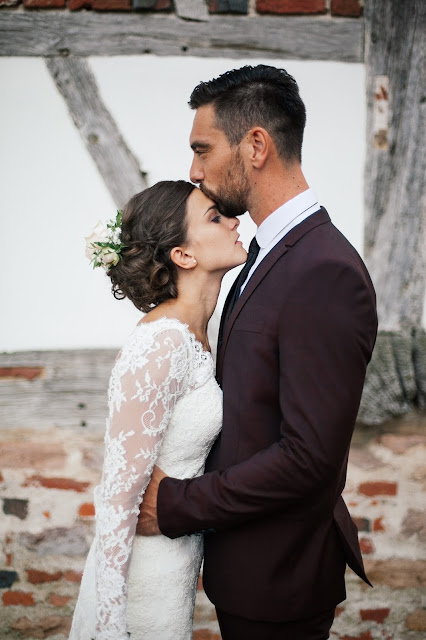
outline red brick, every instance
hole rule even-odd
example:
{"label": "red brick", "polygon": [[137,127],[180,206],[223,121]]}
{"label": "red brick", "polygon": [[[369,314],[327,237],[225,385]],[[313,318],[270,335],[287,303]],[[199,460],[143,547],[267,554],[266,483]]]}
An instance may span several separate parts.
{"label": "red brick", "polygon": [[360,612],[361,619],[364,621],[374,621],[382,625],[384,621],[388,616],[391,610],[388,608],[378,608],[376,609],[361,609]]}
{"label": "red brick", "polygon": [[66,0],[23,0],[24,8],[41,8],[45,9],[52,8],[61,8],[65,7]]}
{"label": "red brick", "polygon": [[336,16],[357,17],[362,16],[363,8],[361,0],[331,0],[331,14]]}
{"label": "red brick", "polygon": [[409,509],[405,515],[401,530],[402,535],[406,537],[410,537],[416,534],[422,543],[426,544],[426,510]]}
{"label": "red brick", "polygon": [[359,484],[359,493],[363,494],[370,497],[372,496],[381,495],[395,496],[397,493],[397,485],[395,482],[379,481],[374,482],[367,482]]}
{"label": "red brick", "polygon": [[312,14],[325,13],[326,9],[325,0],[256,0],[256,8],[258,13],[287,14]]}
{"label": "red brick", "polygon": [[23,636],[27,637],[44,639],[51,636],[60,634],[68,638],[72,620],[71,616],[65,616],[51,615],[35,619],[30,620],[26,617],[23,617],[12,623],[11,628],[20,632]]}
{"label": "red brick", "polygon": [[218,634],[213,632],[208,629],[198,629],[193,632],[193,640],[221,640],[221,636]]}
{"label": "red brick", "polygon": [[379,461],[369,450],[360,447],[352,446],[350,450],[349,457],[349,463],[363,469],[368,470],[377,468],[379,465]]}
{"label": "red brick", "polygon": [[104,10],[108,11],[113,10],[131,10],[132,6],[131,4],[131,0],[93,0],[92,5],[93,9],[98,10]]}
{"label": "red brick", "polygon": [[422,608],[419,608],[406,616],[405,621],[405,626],[409,629],[415,631],[426,631],[426,609]]}
{"label": "red brick", "polygon": [[197,588],[198,592],[199,591],[203,590],[203,586],[202,575],[200,575],[198,579]]}
{"label": "red brick", "polygon": [[88,487],[90,483],[88,482],[81,482],[68,478],[50,478],[39,475],[35,475],[28,478],[22,486],[26,487],[33,486],[41,486],[47,488],[65,490],[72,490],[78,492],[84,492]]}
{"label": "red brick", "polygon": [[[44,367],[23,366],[17,367],[10,366],[8,367],[0,367],[0,378],[22,378],[30,381],[43,375],[45,370]],[[51,6],[65,6],[65,0],[24,0],[24,6],[47,6],[48,3],[52,2]],[[58,2],[61,4],[53,4]],[[35,4],[37,1],[39,4]]]}
{"label": "red brick", "polygon": [[400,455],[404,453],[409,449],[416,446],[426,446],[426,436],[419,434],[410,435],[392,434],[384,434],[377,439],[377,443],[391,450],[395,454]]}
{"label": "red brick", "polygon": [[33,584],[37,584],[56,581],[61,579],[63,574],[60,570],[54,573],[50,573],[43,571],[32,569],[27,569],[27,578],[29,582]]}
{"label": "red brick", "polygon": [[157,0],[156,4],[154,5],[153,10],[157,11],[166,10],[171,10],[173,9],[173,5],[172,0]]}
{"label": "red brick", "polygon": [[78,583],[80,583],[82,578],[82,574],[81,572],[77,572],[73,570],[68,570],[64,572],[64,578],[68,581]]}
{"label": "red brick", "polygon": [[26,606],[31,606],[35,605],[33,594],[31,593],[19,591],[5,591],[2,596],[3,606],[15,605]]}
{"label": "red brick", "polygon": [[7,553],[5,554],[6,558],[6,566],[10,566],[9,567],[12,565],[12,561],[13,557],[11,553]]}
{"label": "red brick", "polygon": [[369,538],[361,538],[359,541],[360,546],[362,554],[370,554],[374,552],[375,550],[373,543]]}
{"label": "red brick", "polygon": [[364,559],[366,572],[373,585],[384,585],[394,589],[409,588],[413,587],[418,589],[426,586],[426,560],[419,559],[413,560],[406,558],[389,558],[385,560],[379,560],[367,555]]}
{"label": "red brick", "polygon": [[344,610],[344,607],[341,607],[337,606],[335,610],[335,618],[339,617]]}
{"label": "red brick", "polygon": [[50,511],[46,510],[47,511],[43,511],[43,514],[45,518],[49,519],[51,518],[51,514]]}
{"label": "red brick", "polygon": [[63,469],[66,461],[66,453],[61,444],[30,441],[23,441],[16,439],[14,440],[4,440],[0,441],[0,467],[7,469],[13,469],[28,468],[34,470],[40,470]]}
{"label": "red brick", "polygon": [[50,604],[57,607],[67,606],[65,605],[71,600],[71,596],[63,596],[56,594],[50,594],[49,600],[49,604]]}
{"label": "red brick", "polygon": [[92,0],[68,0],[68,9],[72,11],[77,10],[84,8],[90,9],[92,6]]}
{"label": "red brick", "polygon": [[367,632],[362,633],[358,636],[350,636],[346,635],[340,637],[340,640],[373,640],[373,638],[370,631],[365,631]]}
{"label": "red brick", "polygon": [[4,478],[1,472],[0,473],[0,482],[4,482]]}
{"label": "red brick", "polygon": [[80,507],[78,511],[78,515],[84,517],[96,516],[95,515],[95,508],[93,503],[83,503]]}
{"label": "red brick", "polygon": [[375,519],[373,522],[373,532],[376,532],[385,531],[385,527],[383,523],[383,516],[379,516],[381,517]]}

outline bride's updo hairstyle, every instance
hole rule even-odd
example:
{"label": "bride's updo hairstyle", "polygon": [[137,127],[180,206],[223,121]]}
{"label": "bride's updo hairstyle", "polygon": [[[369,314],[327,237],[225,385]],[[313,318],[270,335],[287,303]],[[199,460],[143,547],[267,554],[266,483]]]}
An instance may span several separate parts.
{"label": "bride's updo hairstyle", "polygon": [[122,250],[120,260],[117,265],[110,268],[108,274],[111,279],[113,296],[118,299],[129,298],[139,310],[146,312],[165,301],[177,297],[177,285],[178,267],[171,261],[170,252],[174,247],[184,245],[187,237],[186,204],[188,197],[196,187],[189,182],[181,181],[162,181],[133,196],[125,206],[122,213],[121,243],[126,246]]}

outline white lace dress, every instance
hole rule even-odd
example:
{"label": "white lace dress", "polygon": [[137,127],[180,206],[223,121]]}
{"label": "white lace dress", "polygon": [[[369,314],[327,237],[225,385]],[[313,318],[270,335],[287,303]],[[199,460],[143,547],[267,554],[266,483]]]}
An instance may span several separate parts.
{"label": "white lace dress", "polygon": [[220,429],[222,420],[222,395],[214,377],[213,361],[185,325],[174,319],[163,318],[136,327],[121,351],[112,370],[109,388],[109,414],[105,438],[105,457],[101,483],[95,488],[96,534],[87,559],[69,638],[73,640],[128,640],[129,635],[132,640],[190,640],[192,636],[192,621],[197,582],[203,551],[202,535],[192,535],[172,540],[164,536],[144,537],[134,535],[140,505],[154,465],[158,465],[166,474],[178,478],[189,478],[202,474],[206,457]]}

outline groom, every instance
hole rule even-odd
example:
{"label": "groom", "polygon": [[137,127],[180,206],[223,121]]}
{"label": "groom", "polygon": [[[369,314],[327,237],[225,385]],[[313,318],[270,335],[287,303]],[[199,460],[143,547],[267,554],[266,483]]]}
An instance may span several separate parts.
{"label": "groom", "polygon": [[331,222],[326,210],[320,207],[301,170],[301,151],[306,112],[294,79],[283,70],[261,65],[234,70],[194,88],[189,105],[196,110],[191,136],[194,157],[190,175],[205,194],[215,200],[226,215],[239,215],[247,210],[258,227],[245,268],[231,290],[224,308],[218,346],[217,377],[224,393],[224,418],[222,431],[208,458],[204,476],[191,480],[178,480],[156,473],[145,498],[137,533],[162,533],[171,538],[199,532],[205,533],[204,588],[216,607],[223,640],[325,640],[333,621],[335,605],[345,598],[344,572],[347,564],[366,581],[356,530],[341,495],[345,484],[348,454],[366,371],[374,345],[377,327],[374,290],[364,265],[357,253]]}

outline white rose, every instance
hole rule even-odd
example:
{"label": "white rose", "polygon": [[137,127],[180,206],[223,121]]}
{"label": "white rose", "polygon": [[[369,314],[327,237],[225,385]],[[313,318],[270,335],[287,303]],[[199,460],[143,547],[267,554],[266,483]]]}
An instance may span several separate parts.
{"label": "white rose", "polygon": [[99,242],[108,242],[108,231],[104,224],[99,220],[98,223],[93,227],[89,236],[85,237],[86,243],[86,247],[85,256],[91,261],[94,259],[95,255],[99,248],[97,246],[93,246],[94,243]]}
{"label": "white rose", "polygon": [[119,255],[113,250],[109,248],[103,248],[101,256],[102,262],[105,267],[116,266],[119,261]]}

